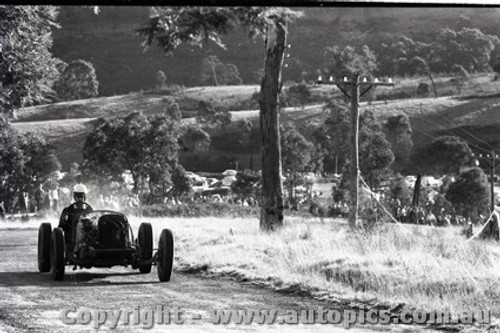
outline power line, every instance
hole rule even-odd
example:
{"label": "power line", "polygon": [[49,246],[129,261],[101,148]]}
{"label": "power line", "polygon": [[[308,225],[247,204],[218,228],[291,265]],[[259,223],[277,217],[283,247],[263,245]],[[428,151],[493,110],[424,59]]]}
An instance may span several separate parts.
{"label": "power line", "polygon": [[[456,127],[456,129],[460,130],[466,134],[473,138],[479,142],[489,147],[491,148],[489,149],[494,149],[496,148],[479,138],[473,134],[466,130],[462,127]],[[449,124],[456,125],[448,119],[447,119],[442,116],[436,115],[439,118],[449,123]]]}
{"label": "power line", "polygon": [[[491,149],[495,149],[495,148],[490,145],[485,143],[488,146],[492,148],[490,149],[487,149],[482,147],[475,143],[474,143],[467,139],[462,137],[461,139],[466,142],[469,146],[473,147],[480,151],[487,153],[491,153]],[[430,124],[433,126],[437,125],[434,123],[431,124],[431,121],[427,119],[423,118],[419,118],[419,120],[428,123],[426,124]],[[448,129],[441,125],[439,125],[440,129],[447,130],[445,129]],[[434,139],[438,138],[433,133],[432,135]],[[427,136],[432,136],[428,133],[430,132],[425,132],[429,135]],[[448,119],[447,121],[451,123]],[[420,129],[420,131],[424,131],[422,130]]]}

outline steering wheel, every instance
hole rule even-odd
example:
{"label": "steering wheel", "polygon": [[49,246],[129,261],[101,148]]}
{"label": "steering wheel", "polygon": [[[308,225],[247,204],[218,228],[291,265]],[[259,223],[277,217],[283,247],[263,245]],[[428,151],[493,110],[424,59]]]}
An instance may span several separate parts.
{"label": "steering wheel", "polygon": [[93,208],[89,204],[85,202],[77,203],[76,202],[72,204],[73,208],[78,209],[82,209],[80,208],[79,208],[75,205],[80,204],[88,206],[89,207],[83,210],[89,210],[87,209],[93,210]]}

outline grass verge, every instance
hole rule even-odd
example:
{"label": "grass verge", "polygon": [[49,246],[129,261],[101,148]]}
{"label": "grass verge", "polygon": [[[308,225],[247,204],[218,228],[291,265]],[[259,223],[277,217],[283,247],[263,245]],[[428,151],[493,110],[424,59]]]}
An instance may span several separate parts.
{"label": "grass verge", "polygon": [[176,239],[177,268],[189,271],[204,271],[210,274],[234,277],[239,280],[267,284],[282,290],[308,293],[316,297],[330,298],[353,304],[404,304],[408,307],[428,311],[433,310],[459,312],[466,310],[490,310],[494,317],[500,317],[500,248],[499,243],[478,241],[466,242],[460,232],[460,228],[439,228],[409,225],[382,225],[370,234],[352,233],[343,220],[291,218],[286,219],[285,228],[275,233],[269,234],[258,231],[258,218],[247,218],[151,219],[157,237],[164,226],[172,229]]}

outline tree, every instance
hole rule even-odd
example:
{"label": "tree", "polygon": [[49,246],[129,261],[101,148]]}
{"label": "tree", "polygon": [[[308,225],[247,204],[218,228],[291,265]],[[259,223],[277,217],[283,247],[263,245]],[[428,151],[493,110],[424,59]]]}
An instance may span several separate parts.
{"label": "tree", "polygon": [[54,89],[56,92],[58,99],[62,101],[68,101],[96,97],[98,94],[98,82],[95,70],[92,64],[84,60],[71,61],[63,72],[59,80],[55,82]]}
{"label": "tree", "polygon": [[408,162],[410,157],[410,153],[413,147],[412,130],[410,121],[407,115],[406,114],[394,116],[388,118],[384,126],[386,137],[391,144],[391,147],[394,154],[394,162],[398,169],[404,168]]}
{"label": "tree", "polygon": [[178,143],[180,132],[178,123],[165,116],[158,116],[146,117],[138,113],[134,113],[124,118],[118,118],[106,121],[89,134],[84,145],[83,154],[84,161],[83,166],[84,172],[96,176],[101,179],[121,179],[121,175],[125,170],[130,170],[134,184],[134,192],[143,192],[147,182],[150,192],[150,197],[164,195],[172,185],[171,176],[177,165],[178,157]]}
{"label": "tree", "polygon": [[240,75],[239,70],[237,66],[233,64],[225,64],[223,68],[223,70],[220,76],[221,80],[222,83],[228,85],[240,85],[244,82],[243,81]]}
{"label": "tree", "polygon": [[312,154],[315,148],[313,144],[304,138],[293,125],[289,124],[283,126],[281,131],[283,134],[281,137],[282,158],[283,166],[286,172],[286,182],[288,186],[289,198],[292,207],[296,205],[296,198],[294,194],[296,186],[299,185],[305,171],[311,171],[310,167],[313,155]]}
{"label": "tree", "polygon": [[265,36],[265,55],[264,76],[261,83],[260,122],[262,137],[261,153],[262,159],[262,185],[260,226],[261,230],[271,231],[283,225],[283,196],[281,176],[281,158],[278,115],[277,111],[278,95],[281,85],[281,73],[287,36],[287,23],[301,14],[284,8],[246,7],[180,7],[168,8],[154,8],[150,18],[139,32],[145,36],[144,45],[149,46],[155,40],[166,53],[171,52],[182,43],[189,43],[199,45],[204,41],[210,40],[222,46],[221,36],[237,25],[241,25],[247,28],[251,37],[258,35]]}
{"label": "tree", "polygon": [[281,96],[281,100],[283,101],[282,106],[299,106],[303,108],[306,105],[311,102],[312,98],[311,92],[306,84],[302,83],[295,83],[283,89]]}
{"label": "tree", "polygon": [[494,46],[494,48],[491,53],[490,56],[490,62],[489,64],[492,69],[495,73],[494,81],[495,80],[497,80],[500,72],[500,38],[497,36],[493,35],[489,35],[489,37]]}
{"label": "tree", "polygon": [[231,184],[232,193],[236,194],[241,200],[245,200],[251,198],[256,194],[257,190],[257,185],[260,180],[260,176],[258,174],[250,172],[249,170],[244,170],[244,172],[237,173],[236,177],[236,181]]}
{"label": "tree", "polygon": [[158,71],[155,76],[156,84],[157,88],[163,88],[165,85],[167,78],[166,74],[161,70],[158,70]]}
{"label": "tree", "polygon": [[172,175],[178,167],[178,153],[179,147],[178,142],[180,133],[180,129],[178,123],[164,116],[158,116],[154,117],[148,117],[145,119],[149,122],[150,126],[145,128],[144,138],[140,145],[143,149],[143,159],[141,163],[146,175],[150,192],[149,202],[156,198],[163,198],[173,184],[172,181]]}
{"label": "tree", "polygon": [[172,183],[172,187],[170,193],[174,198],[178,199],[183,196],[188,195],[193,191],[190,179],[186,176],[185,169],[180,164],[176,164],[173,169],[171,179]]}
{"label": "tree", "polygon": [[51,87],[58,74],[56,66],[60,60],[53,57],[50,51],[52,44],[52,29],[60,27],[55,23],[58,12],[55,6],[23,6],[1,5],[0,10],[0,81],[1,85],[0,96],[0,113],[15,117],[15,110],[30,105],[47,101],[52,93]]}
{"label": "tree", "polygon": [[443,71],[450,72],[452,66],[456,64],[462,66],[469,72],[477,71],[482,72],[490,70],[490,56],[495,46],[490,36],[486,35],[480,29],[466,28],[456,31],[448,28],[444,28],[438,33],[435,40],[434,45],[436,57],[433,58],[437,61],[435,71]]}
{"label": "tree", "polygon": [[391,198],[394,198],[399,200],[402,206],[404,206],[410,203],[411,201],[411,194],[410,190],[406,184],[404,180],[404,178],[401,174],[397,174],[391,179],[390,188],[390,194]]}
{"label": "tree", "polygon": [[364,45],[359,52],[356,48],[348,45],[344,49],[340,49],[338,46],[328,47],[325,56],[327,60],[326,66],[327,68],[326,75],[334,75],[339,78],[345,76],[349,77],[354,73],[359,76],[372,74],[377,68],[377,60],[375,55],[368,46]]}
{"label": "tree", "polygon": [[198,111],[196,117],[197,122],[205,125],[209,127],[225,127],[231,123],[231,114],[228,110],[222,111],[217,110],[213,104],[209,102],[204,101],[200,101],[198,105]]}
{"label": "tree", "polygon": [[[370,182],[374,183],[378,180],[378,175],[394,161],[394,156],[389,143],[386,139],[379,122],[370,111],[366,111],[360,116],[359,127],[359,164],[362,172]],[[342,166],[348,159],[350,162],[349,154],[351,150],[349,143],[351,132],[351,125],[352,119],[350,118],[349,111],[344,105],[337,103],[330,103],[324,108],[329,114],[323,125],[313,132],[313,136],[315,140],[320,146],[327,160],[337,159],[337,162]]]}
{"label": "tree", "polygon": [[184,151],[195,152],[206,151],[210,147],[211,141],[210,135],[206,132],[200,127],[195,125],[190,125],[183,128],[182,134],[179,139],[180,144]]}
{"label": "tree", "polygon": [[220,61],[216,55],[210,55],[202,59],[201,75],[200,77],[202,84],[208,84],[217,86],[220,85],[238,85],[242,83],[238,68],[233,64],[225,64]]}
{"label": "tree", "polygon": [[179,106],[174,98],[169,96],[170,97],[164,97],[162,100],[163,106],[164,104],[164,109],[165,115],[171,119],[173,121],[180,121],[182,118],[182,113],[179,108]]}
{"label": "tree", "polygon": [[69,172],[66,173],[61,181],[61,185],[69,187],[77,183],[81,183],[82,182],[81,177],[80,165],[78,163],[74,162],[70,164],[70,167]]}
{"label": "tree", "polygon": [[381,47],[379,50],[379,70],[387,75],[392,75],[396,74],[402,76],[415,74],[410,62],[413,57],[421,55],[424,44],[406,36],[400,36],[397,40],[390,43],[382,43]]}
{"label": "tree", "polygon": [[[338,165],[343,166],[348,157],[349,145],[350,117],[348,108],[344,104],[339,101],[328,103],[324,108],[323,112],[327,114],[327,116],[322,125],[317,128],[313,133],[314,140],[319,146],[324,156],[325,165],[328,170],[337,172]],[[337,167],[329,166],[336,163]]]}
{"label": "tree", "polygon": [[472,158],[472,152],[468,144],[459,138],[454,136],[441,136],[432,141],[430,144],[417,150],[413,156],[413,165],[417,165],[426,173],[438,176],[446,174],[458,174],[462,166],[470,165]]}
{"label": "tree", "polygon": [[468,217],[475,217],[482,213],[487,213],[489,209],[491,197],[490,196],[488,180],[483,171],[479,168],[473,168],[460,174],[455,182],[450,184],[445,196],[452,204],[457,212],[462,215]]}
{"label": "tree", "polygon": [[235,122],[228,126],[222,131],[218,131],[212,134],[212,147],[213,147],[222,151],[231,153],[238,154],[244,151],[252,150],[251,143],[251,137],[253,125],[249,120],[245,119],[240,120]]}
{"label": "tree", "polygon": [[434,97],[438,97],[436,86],[434,81],[430,67],[426,61],[422,58],[418,56],[414,56],[410,61],[411,66],[414,68],[417,73],[422,74],[428,76],[431,82],[433,88],[434,96]]}
{"label": "tree", "polygon": [[462,89],[465,85],[465,83],[468,76],[469,78],[469,73],[463,67],[463,66],[456,64],[452,66],[451,71],[453,78],[449,81],[454,84],[457,89],[458,94],[460,94]]}
{"label": "tree", "polygon": [[[457,64],[464,68],[469,72],[481,72],[488,71],[492,65],[496,62],[499,52],[496,48],[500,41],[496,36],[487,35],[478,29],[464,27],[459,30],[453,30],[449,28],[442,29],[435,34],[435,38],[427,43],[414,40],[405,36],[400,37],[398,40],[389,44],[382,44],[381,53],[381,64],[380,68],[387,73],[393,72],[402,75],[414,75],[416,70],[431,78],[433,76],[428,73],[450,73],[453,65]],[[420,69],[412,65],[412,59],[417,58],[423,60]],[[409,58],[411,63],[406,63]]]}
{"label": "tree", "polygon": [[217,72],[216,68],[222,64],[216,55],[212,55],[204,58],[203,57],[202,64],[202,69],[201,76],[200,78],[202,83],[211,83],[216,86],[218,86],[219,85]]}
{"label": "tree", "polygon": [[21,135],[8,124],[7,119],[2,117],[0,120],[0,201],[4,201],[5,207],[9,210],[14,207],[11,207],[12,199],[23,192],[30,192],[49,179],[52,172],[57,171],[61,169],[61,165],[55,154],[53,148],[42,139],[33,133],[28,133]]}
{"label": "tree", "polygon": [[382,130],[382,127],[371,111],[365,111],[360,118],[359,145],[360,157],[360,169],[367,179],[368,183],[373,187],[378,183],[379,177],[383,172],[388,167],[394,162],[394,155],[391,149],[390,143],[386,140],[385,135]]}

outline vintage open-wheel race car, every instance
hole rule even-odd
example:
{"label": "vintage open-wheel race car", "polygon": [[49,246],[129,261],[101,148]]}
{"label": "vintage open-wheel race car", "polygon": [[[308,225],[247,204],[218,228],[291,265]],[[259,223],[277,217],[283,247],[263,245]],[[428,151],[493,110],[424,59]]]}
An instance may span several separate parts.
{"label": "vintage open-wheel race car", "polygon": [[141,223],[138,230],[137,238],[135,238],[126,216],[119,212],[104,210],[97,210],[77,215],[72,221],[70,235],[65,235],[62,228],[52,228],[50,223],[45,222],[40,225],[38,235],[38,268],[40,272],[51,272],[53,280],[63,280],[66,265],[74,265],[73,269],[97,267],[130,266],[134,269],[138,269],[142,273],[150,273],[152,265],[157,265],[158,279],[163,282],[170,280],[172,271],[174,251],[174,242],[172,232],[168,229],[163,229],[160,236],[157,250],[153,249],[153,231],[150,223]]}

